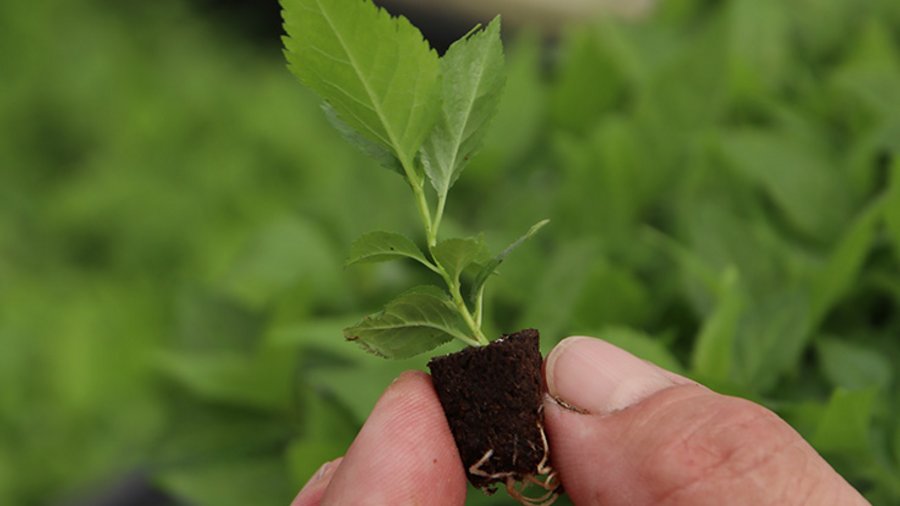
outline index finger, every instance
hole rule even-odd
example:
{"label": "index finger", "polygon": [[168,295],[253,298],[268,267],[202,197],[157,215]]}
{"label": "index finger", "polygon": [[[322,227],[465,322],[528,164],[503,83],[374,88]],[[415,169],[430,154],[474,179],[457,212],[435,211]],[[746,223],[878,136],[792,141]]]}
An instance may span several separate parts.
{"label": "index finger", "polygon": [[429,376],[422,372],[405,372],[384,393],[354,441],[327,488],[321,505],[340,505],[429,504],[455,506],[465,504],[466,483],[461,461],[447,422]]}

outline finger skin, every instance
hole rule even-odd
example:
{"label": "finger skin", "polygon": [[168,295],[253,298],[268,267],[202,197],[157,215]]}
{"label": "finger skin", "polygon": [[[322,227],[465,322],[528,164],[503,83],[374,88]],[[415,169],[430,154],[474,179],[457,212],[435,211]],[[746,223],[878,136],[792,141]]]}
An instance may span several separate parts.
{"label": "finger skin", "polygon": [[429,376],[421,372],[405,372],[384,393],[342,461],[326,490],[321,502],[322,506],[341,505],[384,505],[393,504],[416,505],[460,506],[465,502],[466,480],[460,459],[447,422]]}
{"label": "finger skin", "polygon": [[548,397],[545,403],[545,421],[555,467],[567,493],[578,506],[595,505],[791,505],[795,504],[840,505],[869,504],[839,475],[786,423],[769,410],[748,401],[716,394],[703,387],[687,384],[675,384],[626,409],[609,414],[584,414],[565,409]]}
{"label": "finger skin", "polygon": [[298,494],[291,504],[291,506],[319,506],[325,492],[340,464],[343,459],[343,457],[327,462],[320,467]]}

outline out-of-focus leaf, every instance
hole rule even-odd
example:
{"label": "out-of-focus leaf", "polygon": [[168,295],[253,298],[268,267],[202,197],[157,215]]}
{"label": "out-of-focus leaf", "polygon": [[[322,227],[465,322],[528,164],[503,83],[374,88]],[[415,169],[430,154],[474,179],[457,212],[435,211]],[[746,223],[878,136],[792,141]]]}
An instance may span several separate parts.
{"label": "out-of-focus leaf", "polygon": [[193,504],[225,506],[245,506],[249,504],[269,505],[288,504],[296,491],[292,488],[283,460],[275,457],[261,458],[248,457],[240,460],[217,462],[210,462],[204,465],[187,468],[178,468],[161,472],[157,476],[157,481],[179,498]]}
{"label": "out-of-focus leaf", "polygon": [[845,340],[834,338],[823,338],[816,341],[816,348],[821,366],[823,372],[833,386],[853,390],[869,388],[881,388],[890,384],[892,377],[891,365],[887,358],[873,349]]}
{"label": "out-of-focus leaf", "polygon": [[809,303],[807,294],[798,288],[787,287],[773,292],[762,299],[752,301],[741,319],[736,344],[737,354],[736,369],[740,384],[757,392],[764,392],[773,387],[782,375],[796,366],[809,339],[810,332],[809,317]]}
{"label": "out-of-focus leaf", "polygon": [[355,263],[376,262],[386,261],[404,257],[413,259],[425,265],[430,265],[420,249],[410,240],[401,234],[390,232],[377,231],[368,233],[359,238],[351,245],[349,257],[345,265],[351,265]]}
{"label": "out-of-focus leaf", "polygon": [[265,346],[274,348],[294,347],[298,346],[319,349],[350,360],[361,356],[356,348],[348,343],[343,336],[343,329],[359,321],[364,316],[351,314],[343,317],[328,319],[323,318],[294,324],[275,326],[268,331],[265,338]]}
{"label": "out-of-focus leaf", "polygon": [[212,401],[260,409],[274,410],[285,409],[291,401],[291,380],[293,373],[294,357],[279,350],[266,350],[250,356],[228,352],[216,354],[209,353],[183,354],[164,354],[159,357],[158,366],[170,377],[199,397]]}
{"label": "out-of-focus leaf", "polygon": [[436,118],[440,69],[437,55],[423,39],[421,33],[404,18],[395,18],[370,2],[323,2],[312,0],[283,0],[285,27],[288,34],[284,41],[290,69],[305,84],[313,89],[335,109],[342,120],[370,139],[391,149],[404,164],[410,164]]}
{"label": "out-of-focus leaf", "polygon": [[550,92],[553,120],[563,127],[582,132],[602,118],[604,113],[622,99],[627,89],[629,68],[625,57],[624,42],[617,26],[610,24],[606,26],[575,29],[566,32],[562,43],[563,49],[556,80]]}
{"label": "out-of-focus leaf", "polygon": [[291,289],[297,289],[308,294],[314,293],[320,297],[337,297],[341,279],[339,257],[334,250],[333,246],[319,229],[307,220],[288,218],[272,222],[248,243],[242,254],[237,259],[224,281],[226,290],[252,307],[262,306]]}
{"label": "out-of-focus leaf", "polygon": [[768,193],[794,224],[806,233],[818,238],[829,238],[835,233],[835,227],[842,225],[849,212],[849,204],[841,175],[826,157],[795,139],[791,140],[782,133],[746,130],[733,132],[722,138],[723,150],[732,167],[751,182],[758,185]]}
{"label": "out-of-focus leaf", "polygon": [[733,267],[723,274],[718,291],[718,302],[715,309],[706,319],[694,345],[691,361],[692,371],[700,377],[718,383],[726,383],[733,379],[734,367],[736,333],[744,304],[737,271]]}
{"label": "out-of-focus leaf", "polygon": [[875,237],[876,227],[880,223],[886,200],[880,197],[870,204],[855,220],[839,240],[822,269],[816,274],[811,287],[811,318],[815,324],[822,318],[835,302],[851,288]]}
{"label": "out-of-focus leaf", "polygon": [[451,280],[458,280],[463,271],[473,263],[482,261],[489,256],[487,248],[482,238],[478,237],[477,238],[453,239],[449,239],[439,242],[433,249],[434,258],[447,272]]}
{"label": "out-of-focus leaf", "polygon": [[637,330],[625,327],[608,327],[596,333],[596,337],[600,338],[641,358],[649,361],[663,368],[676,373],[683,374],[684,369],[678,359],[672,355],[663,342]]}
{"label": "out-of-focus leaf", "polygon": [[445,196],[471,158],[479,148],[499,102],[505,79],[503,47],[500,38],[500,20],[498,16],[484,29],[459,40],[452,45],[441,59],[442,86],[441,109],[431,133],[422,146],[422,159],[426,173],[439,196]]}
{"label": "out-of-focus leaf", "polygon": [[790,64],[790,33],[788,23],[789,8],[780,0],[737,0],[730,3],[729,62],[732,89],[741,95],[750,97],[761,96],[775,89],[783,83]]}
{"label": "out-of-focus leaf", "polygon": [[517,328],[538,328],[544,337],[541,341],[542,351],[547,352],[557,340],[563,338],[562,334],[571,324],[571,316],[575,308],[575,304],[584,289],[586,279],[584,275],[585,266],[590,265],[598,253],[597,243],[590,239],[584,239],[566,244],[554,253],[552,262],[545,266],[535,284],[522,288],[529,291],[528,303],[518,321]]}
{"label": "out-of-focus leaf", "polygon": [[344,334],[347,339],[358,343],[367,351],[385,358],[408,358],[432,349],[454,338],[464,341],[474,341],[465,322],[457,311],[446,293],[432,286],[424,286],[409,291],[388,303],[383,311],[367,317],[355,325],[345,329]]}
{"label": "out-of-focus leaf", "polygon": [[302,436],[298,437],[291,441],[286,450],[286,457],[291,476],[296,487],[301,487],[323,463],[341,456],[352,441],[358,429],[356,421],[349,418],[345,409],[340,409],[329,399],[324,398],[317,389],[312,391],[305,385],[308,394],[304,400]]}
{"label": "out-of-focus leaf", "polygon": [[367,419],[377,400],[394,379],[406,370],[424,370],[429,357],[422,355],[414,358],[388,361],[370,359],[363,361],[357,367],[322,368],[309,372],[308,377],[309,383],[318,389],[329,392],[354,415],[354,423],[361,424]]}
{"label": "out-of-focus leaf", "polygon": [[895,463],[900,464],[900,420],[898,420],[895,427],[893,440],[894,444],[894,455]]}
{"label": "out-of-focus leaf", "polygon": [[869,459],[872,453],[871,426],[874,402],[876,393],[875,389],[869,389],[852,391],[841,388],[836,388],[824,412],[811,442],[817,450],[827,455],[832,454],[851,455],[861,459]]}
{"label": "out-of-focus leaf", "polygon": [[893,245],[894,255],[900,261],[900,152],[894,154],[894,159],[890,171],[890,183],[885,198],[885,207],[884,211],[886,228]]}
{"label": "out-of-focus leaf", "polygon": [[483,288],[488,278],[495,273],[497,268],[513,250],[529,239],[542,228],[550,222],[545,219],[532,226],[525,234],[509,245],[498,254],[485,263],[476,275],[471,287],[470,298],[475,299]]}

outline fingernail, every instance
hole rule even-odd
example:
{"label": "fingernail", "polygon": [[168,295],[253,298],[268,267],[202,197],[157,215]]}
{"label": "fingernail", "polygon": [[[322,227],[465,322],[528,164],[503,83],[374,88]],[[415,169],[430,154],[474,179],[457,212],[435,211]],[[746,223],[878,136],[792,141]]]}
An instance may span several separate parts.
{"label": "fingernail", "polygon": [[311,481],[317,481],[324,477],[327,472],[331,466],[333,462],[325,462],[312,477]]}
{"label": "fingernail", "polygon": [[546,359],[545,372],[548,390],[551,396],[578,410],[601,414],[606,414],[621,410],[633,405],[659,391],[670,387],[675,384],[655,367],[627,352],[599,339],[579,336],[566,338],[554,348]]}

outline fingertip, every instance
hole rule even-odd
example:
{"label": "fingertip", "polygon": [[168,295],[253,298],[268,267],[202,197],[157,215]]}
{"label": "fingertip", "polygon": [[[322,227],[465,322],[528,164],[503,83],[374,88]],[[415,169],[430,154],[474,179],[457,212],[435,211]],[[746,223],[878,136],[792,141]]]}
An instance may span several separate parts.
{"label": "fingertip", "polygon": [[421,371],[407,371],[400,375],[388,388],[379,400],[348,452],[323,499],[323,504],[387,504],[428,503],[429,498],[440,497],[447,501],[439,504],[463,504],[465,497],[465,475],[448,425],[429,376]]}
{"label": "fingertip", "polygon": [[290,506],[318,506],[326,490],[344,457],[339,458],[329,461],[321,465],[319,469],[313,474],[292,502]]}
{"label": "fingertip", "polygon": [[676,384],[655,366],[644,361],[628,352],[600,339],[583,336],[573,336],[562,340],[548,355],[545,368],[545,379],[549,393],[565,405],[576,407],[586,412],[599,413],[609,413],[624,409],[658,392]]}

